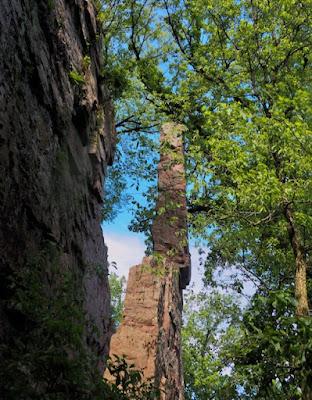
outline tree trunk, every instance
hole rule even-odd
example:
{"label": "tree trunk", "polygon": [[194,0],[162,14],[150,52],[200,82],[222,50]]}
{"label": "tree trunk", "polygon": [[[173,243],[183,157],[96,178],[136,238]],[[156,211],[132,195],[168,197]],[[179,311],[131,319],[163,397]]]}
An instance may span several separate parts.
{"label": "tree trunk", "polygon": [[288,231],[291,244],[295,258],[296,271],[295,274],[295,296],[297,300],[297,304],[296,313],[299,316],[305,316],[309,315],[309,311],[307,289],[307,266],[300,241],[299,235],[296,229],[295,225],[292,211],[289,204],[285,206],[284,214],[286,219],[288,223]]}

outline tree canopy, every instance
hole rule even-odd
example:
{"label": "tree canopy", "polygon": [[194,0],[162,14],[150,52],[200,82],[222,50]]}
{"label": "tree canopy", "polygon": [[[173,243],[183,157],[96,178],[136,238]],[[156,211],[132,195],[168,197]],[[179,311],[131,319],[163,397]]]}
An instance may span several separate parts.
{"label": "tree canopy", "polygon": [[[119,130],[122,166],[133,177],[147,178],[153,185],[155,174],[154,152],[157,147],[155,132],[162,121],[170,119],[186,125],[185,147],[188,187],[189,222],[191,234],[204,240],[209,250],[205,262],[206,284],[216,285],[214,278],[217,268],[237,272],[231,289],[242,291],[242,279],[252,280],[256,288],[250,303],[242,313],[240,327],[236,329],[230,323],[230,331],[237,339],[229,351],[237,396],[252,398],[306,398],[311,374],[311,319],[308,312],[311,307],[312,192],[311,45],[312,0],[306,0],[163,0],[159,1],[147,0],[110,1],[106,0],[102,11],[112,30],[105,37],[107,51],[104,75],[115,88],[123,88],[116,94],[117,126]],[[151,190],[147,196],[148,204],[140,207],[133,225],[135,230],[146,230],[149,226],[148,220],[154,216],[153,201],[155,191]],[[139,173],[144,162],[149,168]],[[203,380],[203,387],[213,384]],[[197,391],[195,398],[204,398]]]}

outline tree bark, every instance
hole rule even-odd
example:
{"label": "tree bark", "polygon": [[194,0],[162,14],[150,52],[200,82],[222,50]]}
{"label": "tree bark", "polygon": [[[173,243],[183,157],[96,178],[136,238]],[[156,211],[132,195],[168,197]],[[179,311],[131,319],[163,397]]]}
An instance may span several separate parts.
{"label": "tree bark", "polygon": [[287,204],[284,211],[284,214],[288,224],[288,232],[289,236],[295,259],[295,264],[296,268],[295,275],[295,296],[297,300],[296,314],[299,316],[305,316],[309,315],[309,310],[307,290],[307,265],[304,256],[303,250],[301,245],[300,240],[299,234],[296,228],[294,220],[293,213],[289,204]]}

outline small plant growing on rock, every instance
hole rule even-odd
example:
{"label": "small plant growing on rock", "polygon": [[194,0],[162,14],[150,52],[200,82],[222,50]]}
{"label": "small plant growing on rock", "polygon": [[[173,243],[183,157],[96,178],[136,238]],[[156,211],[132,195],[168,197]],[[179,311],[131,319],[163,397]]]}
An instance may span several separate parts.
{"label": "small plant growing on rock", "polygon": [[84,76],[74,69],[69,72],[69,77],[72,83],[73,83],[80,86],[81,84],[82,86],[85,82],[85,80]]}
{"label": "small plant growing on rock", "polygon": [[87,56],[84,56],[82,64],[83,71],[86,72],[91,64],[91,60],[90,56],[86,55]]}
{"label": "small plant growing on rock", "polygon": [[54,0],[47,0],[47,5],[49,12],[54,11],[52,10],[56,7],[55,6]]}
{"label": "small plant growing on rock", "polygon": [[106,392],[110,391],[109,395],[109,399],[114,400],[155,400],[159,398],[160,390],[155,388],[154,379],[145,380],[142,371],[135,369],[135,364],[128,364],[124,356],[120,357],[114,354],[114,359],[108,358],[107,369],[111,379],[104,378],[104,383],[107,387]]}

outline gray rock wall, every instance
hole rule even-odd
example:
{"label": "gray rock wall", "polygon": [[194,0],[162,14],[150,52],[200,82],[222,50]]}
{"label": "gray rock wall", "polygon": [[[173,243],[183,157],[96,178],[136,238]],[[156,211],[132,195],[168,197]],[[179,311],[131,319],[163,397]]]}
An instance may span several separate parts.
{"label": "gray rock wall", "polygon": [[[92,0],[1,0],[0,12],[0,247],[0,338],[5,350],[14,345],[14,338],[21,337],[22,345],[31,337],[44,313],[52,320],[55,304],[60,300],[60,308],[69,311],[81,303],[85,314],[84,335],[99,367],[103,370],[103,356],[108,353],[110,333],[110,297],[107,276],[107,254],[100,226],[100,213],[102,201],[102,187],[105,167],[112,162],[114,150],[114,132],[113,109],[105,86],[100,77],[101,63],[101,48],[100,33]],[[36,315],[36,301],[30,298],[29,291],[33,284],[38,292],[39,310]],[[67,291],[69,301],[65,301]],[[48,300],[45,307],[45,294]]]}

